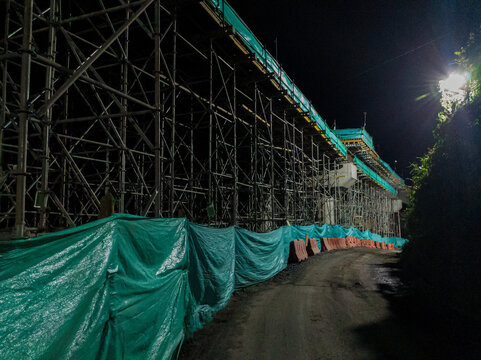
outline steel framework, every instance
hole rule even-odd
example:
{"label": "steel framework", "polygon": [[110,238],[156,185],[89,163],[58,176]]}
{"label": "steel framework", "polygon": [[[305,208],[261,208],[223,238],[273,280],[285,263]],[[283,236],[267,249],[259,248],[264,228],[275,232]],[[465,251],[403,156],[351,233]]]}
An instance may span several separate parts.
{"label": "steel framework", "polygon": [[[1,89],[0,138],[1,227],[20,238],[96,220],[104,188],[108,186],[117,200],[116,211],[155,217],[187,217],[192,220],[216,226],[238,225],[258,231],[267,231],[287,223],[306,224],[328,222],[368,229],[384,235],[399,235],[396,214],[390,211],[390,195],[365,177],[348,190],[335,186],[335,170],[343,162],[299,109],[272,80],[272,76],[261,67],[206,1],[130,0],[102,0],[90,2],[67,0],[4,0],[1,11],[3,31],[0,42]],[[335,203],[334,218],[324,210],[326,201]]]}

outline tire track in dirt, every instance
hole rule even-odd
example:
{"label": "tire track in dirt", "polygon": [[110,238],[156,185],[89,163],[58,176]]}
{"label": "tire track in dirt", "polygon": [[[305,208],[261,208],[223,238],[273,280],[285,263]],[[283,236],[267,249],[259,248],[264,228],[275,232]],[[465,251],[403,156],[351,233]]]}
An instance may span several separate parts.
{"label": "tire track in dirt", "polygon": [[311,258],[306,262],[294,265],[289,265],[287,269],[268,281],[248,288],[235,294],[226,308],[215,315],[214,320],[185,343],[182,349],[180,359],[339,359],[372,359],[377,357],[370,348],[364,346],[362,340],[356,333],[357,328],[376,322],[382,321],[390,315],[388,302],[378,289],[379,282],[396,283],[382,268],[385,264],[397,262],[397,252],[363,248],[354,248],[326,253]]}

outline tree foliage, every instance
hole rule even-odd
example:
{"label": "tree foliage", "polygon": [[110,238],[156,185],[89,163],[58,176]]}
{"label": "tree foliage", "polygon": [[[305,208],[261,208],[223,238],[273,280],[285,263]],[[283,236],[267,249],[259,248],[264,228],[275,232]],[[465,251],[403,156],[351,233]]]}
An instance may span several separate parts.
{"label": "tree foliage", "polygon": [[424,298],[439,310],[449,307],[464,315],[475,316],[481,319],[481,251],[481,93],[480,89],[481,77],[481,31],[471,35],[467,44],[456,53],[456,61],[461,71],[469,75],[464,100],[453,103],[443,103],[444,110],[438,115],[439,123],[434,133],[435,145],[427,154],[420,158],[419,163],[412,165],[413,188],[408,218],[408,227],[412,242],[403,255],[404,267],[415,292]]}

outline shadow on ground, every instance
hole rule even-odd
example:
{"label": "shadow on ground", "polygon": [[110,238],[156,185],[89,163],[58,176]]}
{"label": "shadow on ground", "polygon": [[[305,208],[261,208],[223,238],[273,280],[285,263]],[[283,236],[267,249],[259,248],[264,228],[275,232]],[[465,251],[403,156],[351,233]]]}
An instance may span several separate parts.
{"label": "shadow on ground", "polygon": [[[460,319],[446,310],[446,313],[436,314],[429,308],[429,304],[419,301],[400,280],[399,262],[394,263],[376,264],[376,268],[389,274],[386,278],[396,280],[386,283],[382,277],[378,280],[378,290],[389,303],[391,316],[382,321],[352,329],[362,343],[379,359],[481,359],[481,328],[480,324],[469,323],[466,319]],[[468,289],[465,291],[481,291],[480,289]]]}

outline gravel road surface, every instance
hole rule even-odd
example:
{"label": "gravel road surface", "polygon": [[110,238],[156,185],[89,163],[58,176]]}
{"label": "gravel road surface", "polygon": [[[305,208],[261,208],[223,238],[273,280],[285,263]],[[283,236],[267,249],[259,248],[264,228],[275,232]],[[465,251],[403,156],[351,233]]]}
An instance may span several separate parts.
{"label": "gravel road surface", "polygon": [[392,299],[398,296],[399,281],[396,275],[400,252],[365,248],[354,248],[323,253],[300,264],[290,264],[287,269],[268,281],[245,289],[236,293],[226,308],[216,314],[213,321],[183,344],[179,359],[240,359],[244,360],[257,359],[414,359],[444,358],[443,354],[431,349],[439,341],[422,331],[413,330],[412,322],[406,323],[392,312]]}

